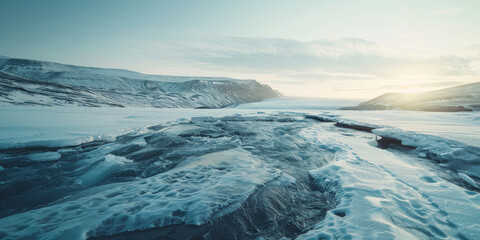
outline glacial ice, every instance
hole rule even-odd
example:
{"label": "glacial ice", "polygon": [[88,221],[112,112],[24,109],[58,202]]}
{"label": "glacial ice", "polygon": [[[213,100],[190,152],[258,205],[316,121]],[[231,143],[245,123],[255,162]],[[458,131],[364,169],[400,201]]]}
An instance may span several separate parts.
{"label": "glacial ice", "polygon": [[[280,173],[273,168],[268,167],[245,150],[239,149],[233,149],[189,159],[186,163],[168,172],[160,174],[150,178],[126,183],[115,184],[101,192],[69,201],[0,219],[1,232],[7,233],[9,238],[21,238],[25,236],[41,239],[83,239],[90,236],[106,235],[179,223],[194,224],[198,225],[207,222],[214,212],[227,207],[230,212],[238,207],[255,189],[258,185],[270,180]],[[107,161],[126,162],[113,156]]]}
{"label": "glacial ice", "polygon": [[112,154],[107,154],[104,158],[104,160],[99,162],[98,164],[94,166],[82,175],[75,181],[79,185],[91,186],[95,185],[99,183],[106,178],[110,177],[111,173],[125,164],[132,163],[133,161],[122,156],[116,156]]}
{"label": "glacial ice", "polygon": [[0,149],[38,147],[53,147],[74,146],[90,142],[98,141],[113,140],[118,136],[130,133],[141,133],[148,130],[145,126],[172,121],[182,118],[187,118],[203,116],[210,116],[217,117],[239,113],[252,113],[256,110],[224,109],[169,109],[147,108],[96,108],[74,107],[24,107],[0,106]]}
{"label": "glacial ice", "polygon": [[404,131],[399,128],[384,128],[374,129],[372,132],[382,137],[387,137],[397,139],[401,141],[403,145],[414,147],[419,151],[426,153],[427,157],[431,158],[443,164],[443,165],[458,171],[463,171],[465,174],[480,178],[480,148],[466,145],[452,140],[449,140],[434,136],[421,134],[410,131]]}
{"label": "glacial ice", "polygon": [[416,148],[418,155],[426,158],[430,158],[442,164],[441,165],[480,179],[480,147],[476,147],[475,144],[469,145],[465,143],[436,136],[428,135],[412,131],[406,131],[398,128],[375,124],[368,123],[325,114],[313,115],[309,114],[305,116],[323,122],[335,122],[338,126],[356,129],[373,133],[380,137],[395,139],[401,142],[402,145],[408,146]]}
{"label": "glacial ice", "polygon": [[62,156],[57,152],[44,152],[42,153],[37,153],[31,154],[27,156],[28,159],[34,161],[39,161],[43,162],[48,161],[53,161],[57,160]]}
{"label": "glacial ice", "polygon": [[309,171],[319,187],[334,192],[338,205],[327,213],[327,217],[307,233],[298,237],[298,239],[401,239],[447,238],[474,239],[478,237],[480,224],[480,194],[469,191],[449,183],[422,167],[390,152],[373,147],[361,139],[348,137],[335,133],[327,137],[318,131],[310,130],[303,133],[312,137],[312,141],[329,142],[339,148],[335,156],[335,160],[323,167]]}
{"label": "glacial ice", "polygon": [[[337,125],[338,117],[331,115],[315,115],[333,122],[315,120],[305,114],[291,112],[273,113],[262,112],[253,114],[236,114],[223,117],[194,117],[167,123],[162,121],[138,131],[129,131],[115,136],[111,141],[94,142],[57,149],[8,149],[0,151],[0,163],[4,168],[0,177],[2,194],[15,188],[16,195],[1,201],[0,237],[15,239],[29,238],[40,239],[83,239],[93,236],[105,236],[165,226],[214,224],[214,220],[245,209],[243,204],[258,201],[249,197],[280,189],[291,191],[291,200],[279,202],[292,204],[283,207],[295,211],[295,204],[307,204],[298,209],[308,209],[312,201],[325,202],[326,216],[322,215],[304,222],[316,224],[302,226],[293,232],[298,239],[338,238],[407,239],[446,238],[473,239],[480,234],[480,195],[478,191],[478,175],[469,167],[479,165],[476,148],[455,141],[374,124],[366,125],[360,121],[343,119],[341,123],[345,125],[365,126],[374,128],[371,133]],[[402,144],[412,146],[414,150],[396,150],[379,148],[375,141],[376,136],[399,138]],[[431,159],[444,165],[440,168],[430,168],[422,163]],[[33,205],[26,196],[34,197],[41,204]],[[302,184],[312,184],[311,188],[295,188]],[[38,176],[45,177],[39,186]],[[458,184],[457,179],[470,185]],[[444,179],[445,174],[453,177]],[[219,116],[226,112],[216,112]]]}

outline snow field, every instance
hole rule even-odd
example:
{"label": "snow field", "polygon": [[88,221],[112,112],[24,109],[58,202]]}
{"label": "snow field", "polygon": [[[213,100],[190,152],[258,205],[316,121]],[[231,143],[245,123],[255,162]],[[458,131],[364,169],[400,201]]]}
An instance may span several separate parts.
{"label": "snow field", "polygon": [[348,137],[337,133],[330,135],[318,132],[313,128],[303,133],[311,137],[312,141],[329,142],[341,149],[336,154],[335,160],[323,167],[310,171],[311,175],[315,180],[319,187],[335,192],[338,204],[335,209],[329,211],[325,220],[317,224],[314,229],[297,239],[317,239],[323,237],[327,239],[349,238],[354,239],[426,239],[430,238],[441,239],[453,238],[464,239],[474,239],[480,235],[480,194],[466,190],[440,178],[430,171],[414,164],[390,152],[371,146],[365,139]]}

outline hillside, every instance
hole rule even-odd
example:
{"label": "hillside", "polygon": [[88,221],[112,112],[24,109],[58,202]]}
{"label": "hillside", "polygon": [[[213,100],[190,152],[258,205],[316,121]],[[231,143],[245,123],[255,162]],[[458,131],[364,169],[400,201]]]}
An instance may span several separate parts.
{"label": "hillside", "polygon": [[480,82],[478,82],[438,90],[413,94],[403,93],[388,93],[362,103],[355,107],[343,108],[346,110],[406,110],[429,111],[447,112],[466,111],[480,111]]}
{"label": "hillside", "polygon": [[269,86],[261,84],[254,80],[241,80],[229,78],[168,76],[162,75],[148,75],[121,69],[108,69],[84,67],[32,60],[9,58],[0,58],[0,102],[18,105],[75,105],[95,107],[104,106],[120,106],[151,107],[174,108],[178,107],[189,108],[216,108],[250,102],[260,101],[264,99],[278,97],[281,95]]}

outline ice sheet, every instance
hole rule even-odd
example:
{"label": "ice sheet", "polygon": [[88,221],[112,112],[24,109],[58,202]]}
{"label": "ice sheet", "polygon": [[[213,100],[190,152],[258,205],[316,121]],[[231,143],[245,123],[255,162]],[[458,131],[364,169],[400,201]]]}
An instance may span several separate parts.
{"label": "ice sheet", "polygon": [[[107,235],[123,232],[182,223],[199,225],[206,223],[214,213],[228,207],[223,213],[235,210],[254,191],[256,187],[278,176],[280,172],[254,157],[248,152],[242,149],[234,149],[210,154],[196,158],[192,158],[185,163],[170,171],[145,179],[126,183],[112,184],[110,188],[103,186],[104,191],[90,195],[83,196],[77,199],[0,219],[0,234],[6,235],[10,238],[22,238],[27,236],[37,239],[83,239],[90,236]],[[110,165],[115,164],[128,164],[128,160],[111,155],[107,155],[105,162]]]}
{"label": "ice sheet", "polygon": [[98,140],[105,141],[110,141],[114,140],[116,136],[131,132],[145,131],[146,126],[179,119],[200,116],[223,116],[238,113],[248,113],[255,112],[255,110],[221,109],[170,109],[148,108],[124,108],[106,107],[102,108],[86,107],[30,107],[8,106],[0,106],[0,149],[16,147],[53,147],[75,145]]}
{"label": "ice sheet", "polygon": [[428,170],[388,151],[371,146],[368,142],[358,137],[345,136],[337,133],[325,134],[313,127],[302,132],[313,141],[330,144],[342,150],[337,151],[335,159],[331,164],[309,172],[319,187],[335,192],[338,205],[327,213],[326,219],[318,223],[314,229],[305,234],[298,237],[298,239],[342,239],[422,239],[426,238],[437,239],[445,238],[474,239],[479,236],[480,222],[480,194],[466,190],[444,180]]}

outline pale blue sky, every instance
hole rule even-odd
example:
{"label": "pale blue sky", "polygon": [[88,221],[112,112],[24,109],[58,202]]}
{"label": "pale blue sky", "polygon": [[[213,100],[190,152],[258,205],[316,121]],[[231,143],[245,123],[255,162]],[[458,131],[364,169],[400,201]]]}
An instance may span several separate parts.
{"label": "pale blue sky", "polygon": [[131,1],[122,0],[98,1],[0,0],[0,55],[34,59],[89,66],[122,68],[156,74],[218,76],[242,78],[253,78],[273,86],[287,95],[319,97],[367,98],[389,91],[403,91],[410,92],[427,90],[480,80],[480,1],[444,0],[418,1],[343,0],[291,1]]}

